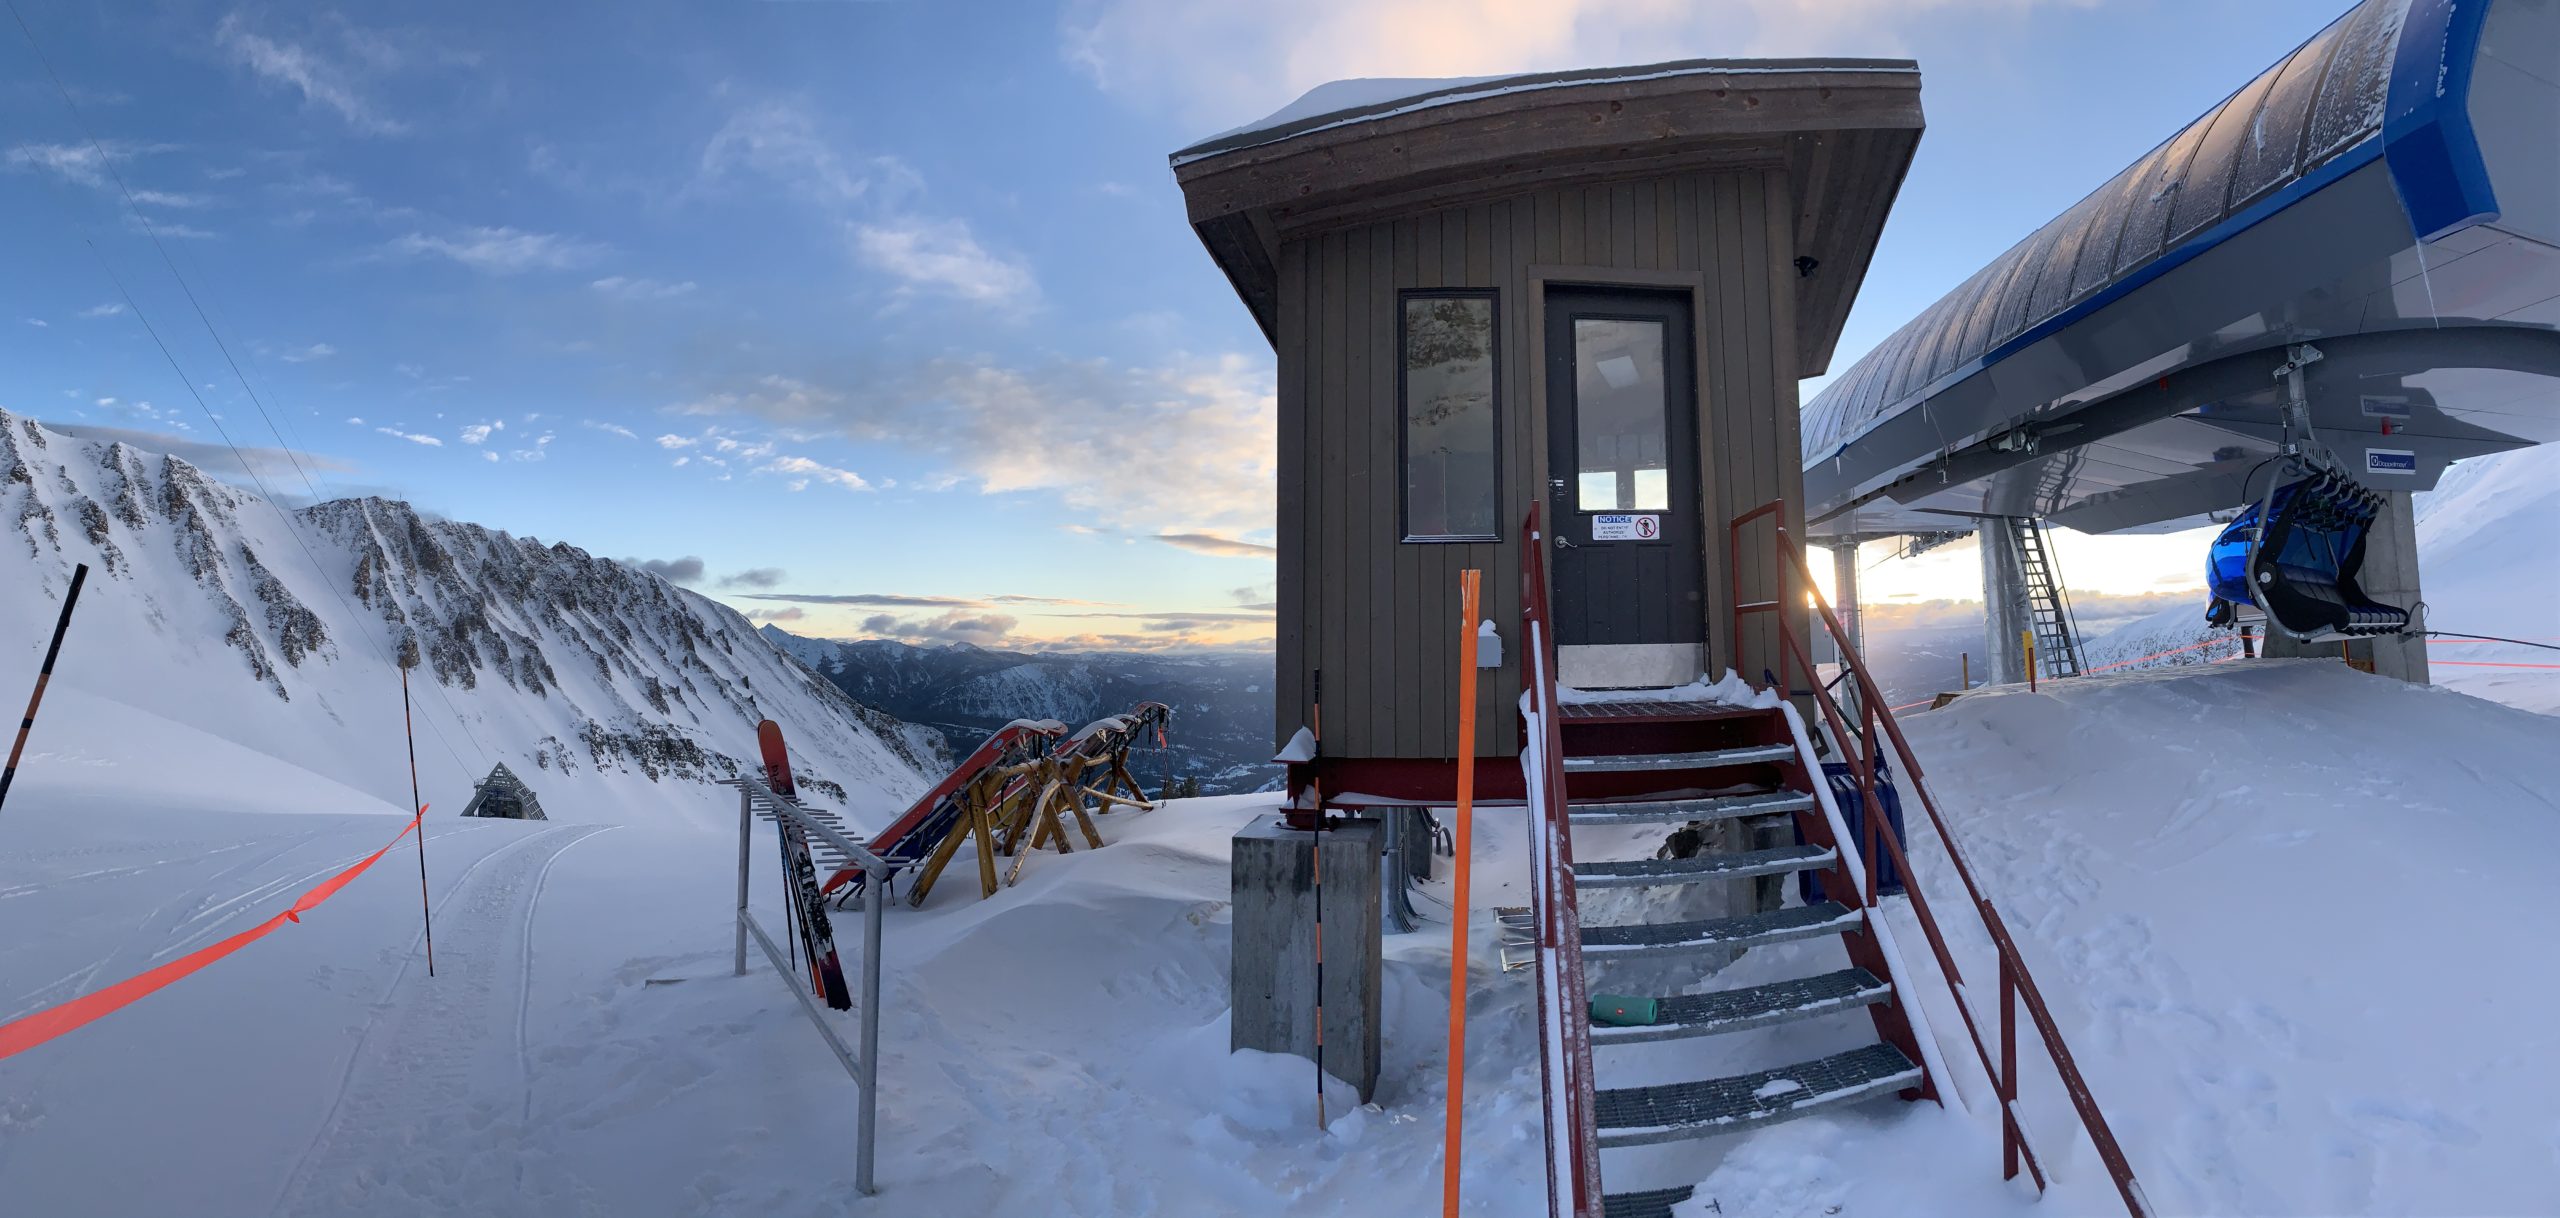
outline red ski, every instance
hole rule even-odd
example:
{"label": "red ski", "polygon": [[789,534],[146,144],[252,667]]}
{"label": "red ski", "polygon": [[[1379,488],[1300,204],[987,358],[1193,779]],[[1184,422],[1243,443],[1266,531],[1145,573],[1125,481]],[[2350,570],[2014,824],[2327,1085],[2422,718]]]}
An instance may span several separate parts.
{"label": "red ski", "polygon": [[[789,817],[776,816],[788,902],[815,992],[833,1009],[846,1010],[853,1004],[835,949],[805,830]],[[766,784],[776,794],[796,804],[796,786],[792,777],[787,750],[779,725],[768,719],[757,726]]]}

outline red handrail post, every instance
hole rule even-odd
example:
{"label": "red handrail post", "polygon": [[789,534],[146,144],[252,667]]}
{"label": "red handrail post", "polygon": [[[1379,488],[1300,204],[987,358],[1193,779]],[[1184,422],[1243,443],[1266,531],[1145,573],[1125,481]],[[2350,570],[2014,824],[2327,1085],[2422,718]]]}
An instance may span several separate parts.
{"label": "red handrail post", "polygon": [[2019,1095],[2015,1016],[2016,996],[2015,973],[2005,953],[2001,960],[1998,991],[2001,1050],[2001,1066],[1996,1091],[2002,1108],[2004,1180],[2014,1179],[2019,1171],[2019,1153],[2023,1136],[2016,1119],[2016,1102]]}

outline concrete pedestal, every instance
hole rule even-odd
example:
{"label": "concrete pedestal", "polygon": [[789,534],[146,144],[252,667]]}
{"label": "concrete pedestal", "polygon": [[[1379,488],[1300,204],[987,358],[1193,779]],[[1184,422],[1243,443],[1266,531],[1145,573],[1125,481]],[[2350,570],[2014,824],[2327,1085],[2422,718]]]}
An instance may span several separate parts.
{"label": "concrete pedestal", "polygon": [[1324,923],[1324,1064],[1329,1073],[1355,1086],[1365,1101],[1372,1096],[1379,1071],[1381,1000],[1381,860],[1383,829],[1377,821],[1349,821],[1318,834],[1285,828],[1277,815],[1259,817],[1232,840],[1232,1046],[1315,1057],[1315,914],[1316,840],[1321,837]]}

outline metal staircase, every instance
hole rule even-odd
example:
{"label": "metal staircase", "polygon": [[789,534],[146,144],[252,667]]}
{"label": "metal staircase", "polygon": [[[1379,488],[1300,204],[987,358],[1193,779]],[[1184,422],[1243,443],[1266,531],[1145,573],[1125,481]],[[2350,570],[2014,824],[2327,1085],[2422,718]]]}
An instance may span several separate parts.
{"label": "metal staircase", "polygon": [[[1797,941],[1838,940],[1841,957],[1784,981],[1699,994],[1665,994],[1653,999],[1653,1021],[1630,1026],[1594,1025],[1586,1005],[1556,1012],[1591,1049],[1736,1032],[1800,1020],[1867,1014],[1875,1041],[1844,1052],[1730,1075],[1591,1089],[1586,1093],[1597,1150],[1718,1136],[1898,1093],[1914,1099],[1935,1095],[1917,1038],[1892,981],[1904,968],[1870,927],[1859,884],[1844,865],[1840,830],[1812,785],[1820,765],[1805,755],[1784,712],[1681,703],[1558,704],[1567,827],[1660,823],[1666,830],[1697,822],[1792,817],[1802,843],[1684,858],[1582,859],[1561,834],[1555,857],[1579,894],[1605,888],[1716,883],[1804,871],[1824,872],[1825,890],[1848,898],[1716,918],[1579,925],[1577,963],[1590,977],[1624,963],[1687,959],[1721,963],[1737,951]],[[1603,1195],[1599,1212],[1609,1218],[1664,1218],[1687,1191],[1672,1189]],[[1718,795],[1663,798],[1591,790],[1598,775],[1616,776],[1620,793],[1635,784],[1666,792],[1717,791]]]}
{"label": "metal staircase", "polygon": [[[2005,1175],[2046,1179],[2018,1106],[2017,1009],[2022,1002],[2085,1131],[2134,1218],[2147,1218],[2149,1207],[1998,912],[1980,890],[1874,680],[1829,608],[1812,599],[1852,679],[1855,728],[1820,677],[1788,610],[1813,598],[1811,575],[1774,502],[1729,525],[1734,590],[1743,589],[1741,529],[1771,517],[1779,571],[1760,599],[1737,602],[1730,638],[1741,638],[1746,613],[1772,614],[1783,653],[1777,675],[1791,698],[1766,708],[1656,701],[1561,702],[1555,677],[1540,508],[1533,506],[1521,534],[1525,680],[1523,769],[1528,801],[1533,905],[1500,911],[1504,964],[1536,975],[1551,1218],[1667,1218],[1691,1187],[1604,1192],[1602,1150],[1718,1136],[1892,1096],[1944,1100],[1954,1087],[1888,919],[1880,916],[1882,863],[1911,877],[1910,861],[1877,796],[1887,740],[1909,793],[1916,795],[1998,956],[1996,1025],[1978,1013],[1921,886],[1909,882],[1907,899],[1999,1106]],[[1706,1078],[1647,1079],[1630,1086],[1598,1087],[1595,1054],[1630,1044],[1718,1034],[1865,1013],[1873,1039],[1818,1058]],[[1587,974],[1632,961],[1698,960],[1705,975],[1740,951],[1789,942],[1803,975],[1705,993],[1671,993],[1629,1004],[1651,1016],[1634,1024],[1595,1024]],[[1718,884],[1807,871],[1821,876],[1823,899],[1719,917],[1584,925],[1580,894],[1607,887]],[[1685,858],[1577,859],[1576,828],[1718,821],[1793,825],[1795,843]],[[1847,827],[1796,701],[1814,708],[1865,813],[1857,835]]]}
{"label": "metal staircase", "polygon": [[[1688,1188],[1604,1193],[1601,1150],[1724,1135],[1883,1097],[1936,1098],[1924,1017],[1900,1001],[1906,971],[1886,928],[1869,920],[1874,900],[1860,881],[1859,851],[1820,785],[1822,770],[1791,711],[1690,702],[1555,702],[1541,595],[1526,597],[1534,708],[1527,764],[1539,879],[1533,924],[1549,1079],[1550,1143],[1559,1164],[1552,1212],[1594,1218],[1666,1218]],[[1663,1079],[1628,1086],[1598,1087],[1592,1055],[1624,1045],[1737,1032],[1801,1020],[1851,1017],[1864,1013],[1874,1039],[1842,1052],[1715,1077]],[[1670,993],[1653,998],[1649,1023],[1599,1026],[1590,1018],[1587,977],[1630,962],[1700,961],[1700,977],[1747,948],[1823,939],[1842,946],[1800,953],[1809,962],[1800,977],[1700,994]],[[1829,900],[1713,918],[1584,924],[1579,894],[1607,888],[1717,884],[1806,871],[1820,872]],[[1794,825],[1797,844],[1675,858],[1582,859],[1575,856],[1574,828],[1658,824],[1666,828],[1715,821]],[[1532,540],[1527,579],[1544,578]]]}
{"label": "metal staircase", "polygon": [[2058,569],[2051,560],[2049,529],[2041,517],[2018,517],[2012,519],[2018,566],[2022,573],[2031,626],[2046,678],[2054,679],[2078,676],[2082,670],[2075,625]]}

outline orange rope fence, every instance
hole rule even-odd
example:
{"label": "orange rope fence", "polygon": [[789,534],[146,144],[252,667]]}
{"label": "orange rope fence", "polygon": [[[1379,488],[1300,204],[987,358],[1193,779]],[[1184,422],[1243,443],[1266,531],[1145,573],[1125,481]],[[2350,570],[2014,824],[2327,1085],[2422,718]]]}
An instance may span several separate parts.
{"label": "orange rope fence", "polygon": [[39,1046],[114,1013],[226,957],[315,908],[363,872],[411,833],[420,831],[425,804],[400,833],[380,849],[303,894],[293,905],[255,926],[124,981],[0,1025],[0,1060]]}

